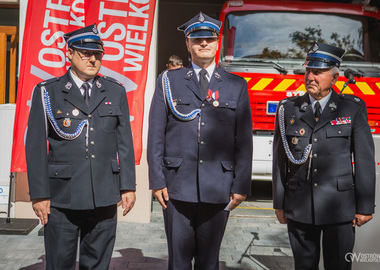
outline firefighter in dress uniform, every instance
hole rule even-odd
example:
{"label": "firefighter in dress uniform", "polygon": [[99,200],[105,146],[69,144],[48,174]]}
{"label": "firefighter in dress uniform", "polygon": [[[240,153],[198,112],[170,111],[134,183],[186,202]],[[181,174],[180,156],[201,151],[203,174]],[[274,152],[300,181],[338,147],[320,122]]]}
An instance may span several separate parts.
{"label": "firefighter in dress uniform", "polygon": [[104,49],[95,24],[64,35],[68,45],[68,57],[72,65],[65,75],[42,82],[34,88],[26,138],[26,154],[30,195],[35,213],[44,225],[44,234],[47,269],[75,269],[78,237],[80,237],[79,265],[80,269],[108,269],[112,254],[115,239],[117,219],[117,203],[121,200],[125,215],[133,206],[135,201],[135,175],[133,146],[125,88],[114,79],[98,76]]}
{"label": "firefighter in dress uniform", "polygon": [[273,196],[275,212],[280,223],[287,223],[290,242],[293,252],[296,269],[318,269],[321,237],[323,249],[324,267],[329,270],[344,269],[351,269],[351,261],[350,254],[353,250],[355,235],[355,226],[361,226],[370,220],[374,211],[375,179],[374,145],[368,121],[365,103],[359,98],[352,95],[338,94],[331,88],[338,81],[341,59],[345,51],[339,48],[321,43],[315,43],[308,52],[305,64],[305,85],[307,93],[303,96],[287,98],[281,101],[277,110],[273,151]]}
{"label": "firefighter in dress uniform", "polygon": [[192,269],[191,261],[194,257],[195,269],[218,269],[219,251],[229,212],[241,203],[250,192],[252,152],[252,125],[250,105],[246,83],[243,78],[226,72],[216,67],[215,57],[218,46],[218,35],[221,22],[201,13],[178,28],[185,33],[187,48],[191,55],[191,65],[184,68],[164,71],[158,78],[156,88],[150,109],[148,143],[149,181],[155,197],[162,204],[169,252],[169,269]]}

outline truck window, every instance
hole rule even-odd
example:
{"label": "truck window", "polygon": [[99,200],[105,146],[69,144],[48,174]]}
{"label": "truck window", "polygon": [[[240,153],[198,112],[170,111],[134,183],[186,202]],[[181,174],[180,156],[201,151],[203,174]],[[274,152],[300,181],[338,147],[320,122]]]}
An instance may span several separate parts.
{"label": "truck window", "polygon": [[283,65],[304,61],[307,51],[315,41],[318,41],[340,47],[347,51],[342,61],[346,64],[353,62],[379,62],[379,21],[374,18],[368,17],[326,13],[276,12],[236,12],[228,14],[225,20],[220,60],[223,65],[238,64],[242,62],[246,65],[259,63],[259,59],[269,59],[278,61]]}

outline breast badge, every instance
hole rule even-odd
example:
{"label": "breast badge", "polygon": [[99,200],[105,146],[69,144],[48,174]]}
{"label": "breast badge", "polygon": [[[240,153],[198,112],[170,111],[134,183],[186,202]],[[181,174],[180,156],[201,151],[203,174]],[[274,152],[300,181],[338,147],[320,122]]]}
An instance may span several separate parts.
{"label": "breast badge", "polygon": [[299,133],[302,137],[305,133],[305,129],[303,128],[301,128],[299,132]]}
{"label": "breast badge", "polygon": [[66,127],[70,127],[71,125],[71,119],[69,118],[65,118],[63,121],[63,126]]}
{"label": "breast badge", "polygon": [[297,145],[299,140],[297,137],[293,137],[292,139],[292,143],[295,145]]}
{"label": "breast badge", "polygon": [[78,116],[79,114],[79,110],[75,108],[72,112],[73,117],[74,116]]}

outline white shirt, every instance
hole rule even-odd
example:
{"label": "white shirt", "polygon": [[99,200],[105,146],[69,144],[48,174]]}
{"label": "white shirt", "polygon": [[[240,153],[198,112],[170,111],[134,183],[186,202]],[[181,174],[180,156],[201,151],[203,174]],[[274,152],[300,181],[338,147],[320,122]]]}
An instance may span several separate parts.
{"label": "white shirt", "polygon": [[[80,89],[82,96],[84,96],[85,89],[82,86],[84,82],[80,79],[73,73],[71,69],[70,68],[70,73],[71,77],[79,89]],[[91,96],[91,92],[93,84],[94,79],[93,78],[87,81],[86,81],[90,86],[89,92],[89,96]]]}
{"label": "white shirt", "polygon": [[321,109],[321,113],[322,113],[328,102],[331,96],[332,92],[330,89],[330,93],[325,97],[319,100],[315,100],[310,94],[309,97],[309,98],[312,105],[313,111],[315,114],[315,105],[317,101],[320,103]]}
{"label": "white shirt", "polygon": [[[210,65],[210,66],[206,68],[207,73],[206,76],[209,82],[210,82],[211,78],[216,66],[215,61],[214,63]],[[197,76],[199,82],[200,78],[199,72],[203,69],[192,62],[191,63],[193,68]]]}

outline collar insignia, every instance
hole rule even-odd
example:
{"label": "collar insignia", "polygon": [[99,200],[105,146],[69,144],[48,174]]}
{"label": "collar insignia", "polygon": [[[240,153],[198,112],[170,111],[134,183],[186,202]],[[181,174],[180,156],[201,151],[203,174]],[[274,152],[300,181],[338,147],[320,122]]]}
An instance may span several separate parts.
{"label": "collar insignia", "polygon": [[70,81],[66,83],[65,87],[68,91],[69,90],[72,88],[72,84]]}
{"label": "collar insignia", "polygon": [[337,108],[337,104],[336,106],[335,102],[331,102],[330,104],[329,102],[329,107],[330,111],[335,111]]}
{"label": "collar insignia", "polygon": [[102,85],[101,82],[98,81],[100,80],[96,80],[96,86],[99,88],[101,88]]}

